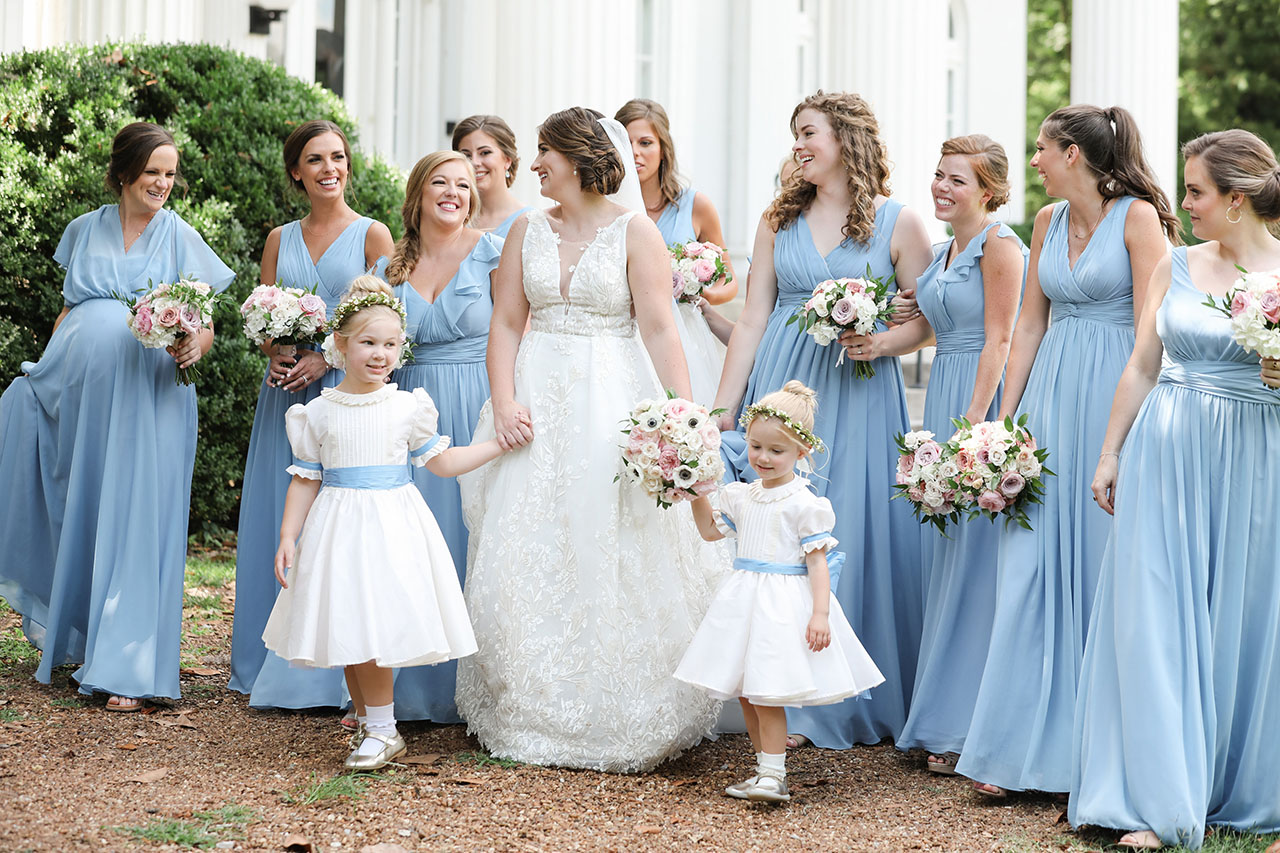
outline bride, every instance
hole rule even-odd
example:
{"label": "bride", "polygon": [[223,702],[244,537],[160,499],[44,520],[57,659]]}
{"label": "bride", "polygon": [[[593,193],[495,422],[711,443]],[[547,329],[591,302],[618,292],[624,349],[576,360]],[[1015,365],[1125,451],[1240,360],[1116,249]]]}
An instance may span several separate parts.
{"label": "bride", "polygon": [[703,613],[722,564],[698,536],[685,503],[664,511],[632,484],[616,480],[621,424],[638,400],[661,396],[663,387],[689,398],[688,373],[671,311],[669,259],[659,231],[640,210],[639,188],[624,128],[593,110],[573,108],[550,115],[539,129],[538,155],[531,168],[540,177],[541,193],[559,204],[521,217],[510,230],[494,285],[494,310],[487,357],[492,399],[480,416],[475,442],[494,434],[505,447],[529,445],[462,479],[463,503],[471,533],[466,598],[480,650],[458,666],[457,705],[469,728],[493,755],[526,762],[619,772],[644,771],[700,741],[715,724],[719,704],[671,677]]}

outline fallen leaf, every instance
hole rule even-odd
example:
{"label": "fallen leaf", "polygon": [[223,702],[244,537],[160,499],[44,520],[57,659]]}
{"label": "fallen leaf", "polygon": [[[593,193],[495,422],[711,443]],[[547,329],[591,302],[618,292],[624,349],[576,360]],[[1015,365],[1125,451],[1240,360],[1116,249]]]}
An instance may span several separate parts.
{"label": "fallen leaf", "polygon": [[1055,821],[1055,825],[1060,825],[1064,824],[1069,823],[1068,812],[1064,807]]}
{"label": "fallen leaf", "polygon": [[143,773],[137,776],[129,778],[125,781],[140,783],[149,783],[157,781],[164,777],[170,769],[166,767],[161,767]]}
{"label": "fallen leaf", "polygon": [[181,669],[179,674],[206,677],[219,675],[220,671],[216,669],[207,667],[191,667]]}
{"label": "fallen leaf", "polygon": [[287,836],[284,840],[283,845],[283,849],[289,853],[314,853],[314,846],[306,837],[300,834],[295,833]]}
{"label": "fallen leaf", "polygon": [[430,765],[436,763],[441,758],[441,754],[425,754],[421,755],[412,755],[407,757],[396,759],[400,763],[411,765]]}
{"label": "fallen leaf", "polygon": [[680,787],[692,784],[700,780],[694,779],[684,779],[671,782],[671,787]]}
{"label": "fallen leaf", "polygon": [[155,718],[154,722],[165,727],[178,727],[194,729],[198,726],[184,713],[179,714],[172,718],[164,717]]}
{"label": "fallen leaf", "polygon": [[139,744],[127,742],[115,744],[117,749],[126,750],[136,750]]}
{"label": "fallen leaf", "polygon": [[449,780],[456,784],[472,785],[476,785],[478,786],[487,784],[486,780],[474,777],[458,777],[453,779]]}
{"label": "fallen leaf", "polygon": [[662,828],[658,826],[646,825],[637,826],[636,831],[642,834],[656,834],[661,832]]}

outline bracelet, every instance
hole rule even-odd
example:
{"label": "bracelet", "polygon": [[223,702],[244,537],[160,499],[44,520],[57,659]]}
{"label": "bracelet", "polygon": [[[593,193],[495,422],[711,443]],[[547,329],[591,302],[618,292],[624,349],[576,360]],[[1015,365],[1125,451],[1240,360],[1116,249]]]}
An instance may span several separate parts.
{"label": "bracelet", "polygon": [[1100,459],[1105,456],[1114,456],[1118,459],[1120,454],[1117,452],[1104,451],[1100,453],[1099,458]]}

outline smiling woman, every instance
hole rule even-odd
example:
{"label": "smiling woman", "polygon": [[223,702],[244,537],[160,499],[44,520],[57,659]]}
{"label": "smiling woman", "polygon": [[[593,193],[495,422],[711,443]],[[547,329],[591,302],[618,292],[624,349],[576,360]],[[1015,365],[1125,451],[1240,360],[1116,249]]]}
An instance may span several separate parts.
{"label": "smiling woman", "polygon": [[66,271],[63,309],[41,359],[23,364],[24,376],[14,381],[0,399],[0,481],[8,486],[0,500],[0,594],[24,615],[27,637],[44,651],[35,678],[49,684],[54,665],[83,663],[74,676],[82,693],[109,692],[108,710],[138,711],[144,697],[179,697],[178,664],[188,507],[197,430],[195,388],[172,382],[174,364],[193,365],[212,346],[213,330],[205,329],[166,351],[141,347],[127,328],[125,307],[114,297],[185,276],[223,290],[234,276],[189,225],[164,206],[174,185],[180,182],[178,150],[170,133],[153,123],[137,122],[122,129],[114,138],[106,182],[120,200],[74,219],[66,229],[54,257]]}
{"label": "smiling woman", "polygon": [[475,184],[483,204],[482,212],[478,207],[473,213],[472,227],[504,238],[517,217],[529,208],[523,205],[510,188],[514,181],[519,160],[514,133],[503,119],[494,115],[473,115],[462,120],[455,127],[452,138],[452,149],[461,153],[469,160],[475,172]]}

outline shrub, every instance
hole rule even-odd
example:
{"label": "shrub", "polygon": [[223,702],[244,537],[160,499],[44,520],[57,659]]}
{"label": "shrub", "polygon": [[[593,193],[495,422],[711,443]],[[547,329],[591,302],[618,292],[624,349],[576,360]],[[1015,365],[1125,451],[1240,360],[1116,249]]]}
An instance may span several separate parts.
{"label": "shrub", "polygon": [[[102,183],[112,138],[120,127],[134,120],[150,120],[168,128],[178,142],[188,193],[176,189],[169,205],[198,231],[238,276],[229,291],[238,303],[258,281],[261,250],[269,230],[306,213],[305,199],[289,189],[281,164],[281,144],[295,125],[321,117],[342,125],[353,143],[352,206],[398,232],[404,178],[394,166],[359,152],[356,129],[341,100],[327,89],[292,78],[276,65],[211,45],[110,44],[66,47],[0,56],[0,391],[18,374],[21,361],[39,358],[61,306],[62,275],[52,256],[64,228],[74,217],[115,200]],[[215,317],[218,334],[199,387],[200,429],[191,505],[191,532],[235,526],[244,459],[265,358],[242,335],[237,312],[228,304]]]}

